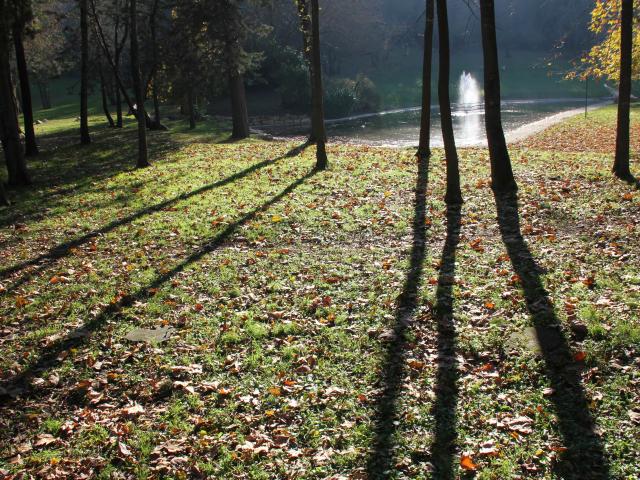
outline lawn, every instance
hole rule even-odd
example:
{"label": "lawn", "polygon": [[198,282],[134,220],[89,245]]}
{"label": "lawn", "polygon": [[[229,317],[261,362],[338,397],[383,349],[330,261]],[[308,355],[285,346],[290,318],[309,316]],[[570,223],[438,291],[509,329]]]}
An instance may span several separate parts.
{"label": "lawn", "polygon": [[[413,151],[330,144],[330,170],[315,172],[313,149],[287,155],[297,145],[285,142],[224,143],[226,125],[202,124],[194,134],[175,122],[170,132],[149,132],[153,167],[135,170],[135,128],[130,124],[121,131],[106,129],[101,117],[92,117],[93,145],[80,148],[74,119],[51,119],[37,128],[44,154],[29,163],[36,183],[28,190],[10,192],[15,205],[0,211],[0,475],[9,478],[245,478],[249,479],[504,478],[633,479],[640,477],[640,193],[611,176],[612,155],[600,146],[611,139],[615,111],[608,107],[585,120],[578,117],[511,149],[519,188],[519,215],[512,202],[495,203],[489,184],[489,159],[485,149],[461,149],[464,207],[446,211],[443,152],[437,149],[428,164],[417,164]],[[138,328],[172,327],[165,343],[147,344],[124,338]]]}

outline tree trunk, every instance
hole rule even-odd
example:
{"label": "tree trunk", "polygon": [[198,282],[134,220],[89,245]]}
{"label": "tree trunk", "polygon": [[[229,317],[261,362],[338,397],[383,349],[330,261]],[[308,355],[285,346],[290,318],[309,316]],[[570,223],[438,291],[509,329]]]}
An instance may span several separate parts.
{"label": "tree trunk", "polygon": [[622,0],[621,23],[621,45],[620,72],[616,150],[613,172],[617,177],[626,181],[635,181],[630,170],[630,113],[631,91],[632,63],[633,37],[633,0]]}
{"label": "tree trunk", "polygon": [[13,28],[13,35],[16,58],[16,62],[20,86],[22,110],[23,110],[24,122],[25,144],[26,149],[25,153],[27,157],[36,156],[38,152],[34,128],[32,99],[24,48],[22,35],[23,33],[17,25]]}
{"label": "tree trunk", "polygon": [[115,91],[116,109],[116,128],[123,128],[123,119],[122,104],[121,91],[116,81]]}
{"label": "tree trunk", "polygon": [[432,65],[433,34],[434,24],[434,0],[426,0],[426,4],[424,42],[422,86],[422,102],[421,121],[419,145],[417,153],[417,157],[424,158],[429,157],[431,153],[430,149],[431,107],[431,87]]}
{"label": "tree trunk", "polygon": [[155,77],[152,84],[152,95],[154,110],[154,124],[155,128],[161,128],[160,110],[157,90]]}
{"label": "tree trunk", "polygon": [[80,0],[81,45],[81,77],[80,100],[80,130],[81,144],[86,145],[91,143],[91,139],[89,134],[88,121],[88,53],[88,21],[87,0]]}
{"label": "tree trunk", "polygon": [[196,119],[194,105],[193,92],[192,88],[189,88],[187,98],[187,103],[189,119],[189,129],[195,129],[196,125]]}
{"label": "tree trunk", "polygon": [[38,81],[38,87],[42,108],[46,110],[51,108],[51,103],[49,89],[47,82],[43,81]]}
{"label": "tree trunk", "polygon": [[312,79],[313,83],[312,94],[312,113],[316,127],[315,135],[317,148],[316,155],[316,169],[323,170],[327,168],[328,162],[325,145],[326,139],[326,134],[324,120],[324,115],[323,92],[321,62],[320,41],[319,12],[319,0],[311,0],[312,34]]}
{"label": "tree trunk", "polygon": [[500,82],[496,33],[494,0],[480,0],[483,51],[484,67],[485,117],[486,131],[491,162],[492,186],[495,194],[514,194],[517,190],[517,185],[514,178],[510,159],[505,139],[501,118],[501,103]]}
{"label": "tree trunk", "polygon": [[454,134],[449,90],[450,76],[450,57],[449,34],[447,6],[447,0],[437,0],[439,43],[439,78],[438,89],[442,131],[445,150],[447,174],[447,186],[445,198],[446,205],[457,205],[463,202],[460,185],[459,162]]}
{"label": "tree trunk", "polygon": [[[313,99],[314,78],[314,74],[312,56],[312,33],[311,18],[309,12],[309,0],[298,0],[297,4],[300,21],[300,26],[303,37],[303,55],[307,63],[309,71],[310,86]],[[313,144],[317,143],[317,135],[320,130],[316,116],[311,113],[311,131],[307,143],[309,144]],[[312,108],[312,104],[308,106]]]}
{"label": "tree trunk", "polygon": [[142,85],[139,61],[139,54],[137,32],[137,17],[136,0],[130,0],[130,52],[132,77],[135,91],[136,101],[136,115],[138,126],[138,150],[137,167],[141,168],[149,166],[146,132],[146,114],[144,104],[144,93],[142,90]]}
{"label": "tree trunk", "polygon": [[231,60],[229,67],[228,77],[232,111],[232,120],[233,124],[232,139],[241,139],[248,138],[250,134],[245,88],[242,75],[238,72],[237,68]]}
{"label": "tree trunk", "polygon": [[102,102],[103,111],[106,118],[108,122],[110,128],[114,128],[115,124],[113,119],[109,111],[108,104],[107,89],[105,83],[104,76],[101,68],[99,73],[100,77],[100,81]]}
{"label": "tree trunk", "polygon": [[0,205],[6,206],[10,206],[10,202],[7,194],[5,190],[4,185],[2,181],[0,181]]}
{"label": "tree trunk", "polygon": [[[4,46],[0,50],[0,138],[4,152],[5,161],[7,167],[9,184],[16,186],[28,185],[30,181],[20,139],[20,132],[13,92],[10,64],[9,51],[6,47],[9,43],[9,33],[6,27],[6,22],[0,20],[0,45]],[[5,2],[1,2],[0,6],[4,6]]]}

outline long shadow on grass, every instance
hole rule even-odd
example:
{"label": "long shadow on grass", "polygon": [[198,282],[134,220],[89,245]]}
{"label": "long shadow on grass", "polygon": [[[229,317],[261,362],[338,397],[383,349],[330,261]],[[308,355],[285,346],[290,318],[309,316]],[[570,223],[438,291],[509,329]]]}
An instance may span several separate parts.
{"label": "long shadow on grass", "polygon": [[222,246],[240,227],[256,218],[258,214],[262,213],[291,193],[302,184],[317,173],[314,169],[288,186],[277,195],[229,225],[221,232],[171,269],[158,277],[152,282],[133,293],[124,296],[104,309],[93,319],[68,334],[62,339],[43,349],[37,359],[19,374],[1,383],[0,387],[5,391],[0,390],[0,406],[4,395],[10,397],[25,393],[35,397],[39,395],[36,391],[29,391],[28,380],[34,375],[48,370],[58,363],[61,355],[70,349],[81,345],[87,342],[92,332],[98,330],[110,319],[118,315],[122,308],[130,306],[136,302],[144,301],[152,297],[155,291],[168,281],[191,265]]}
{"label": "long shadow on grass", "polygon": [[432,412],[435,419],[435,436],[430,458],[435,471],[436,478],[445,480],[454,478],[453,464],[456,444],[456,411],[458,392],[457,386],[459,375],[456,353],[456,333],[453,314],[453,286],[455,282],[455,273],[456,253],[460,237],[461,211],[460,205],[447,208],[447,233],[443,249],[436,293],[435,317],[437,322],[438,340],[438,364],[435,393],[436,399]]}
{"label": "long shadow on grass", "polygon": [[204,193],[216,188],[226,185],[242,178],[260,169],[273,164],[285,158],[296,156],[303,151],[302,147],[297,147],[282,156],[260,162],[221,180],[204,186],[190,192],[184,193],[136,212],[121,219],[113,221],[99,229],[89,232],[82,236],[55,246],[44,253],[34,258],[4,269],[0,270],[0,279],[5,278],[26,268],[44,262],[44,264],[38,266],[35,271],[29,272],[8,286],[2,296],[12,292],[49,266],[52,262],[69,255],[72,248],[76,248],[99,236],[112,231],[117,228],[130,223],[140,218],[167,208],[176,203]]}
{"label": "long shadow on grass", "polygon": [[496,198],[499,225],[503,241],[506,247],[514,269],[520,278],[542,356],[546,366],[546,372],[554,392],[551,398],[554,404],[562,437],[567,450],[555,466],[559,478],[584,480],[609,478],[609,470],[602,443],[595,431],[595,423],[590,413],[578,366],[574,360],[567,340],[560,329],[554,306],[541,280],[540,270],[522,236],[520,228],[517,196],[506,198]]}
{"label": "long shadow on grass", "polygon": [[368,478],[387,478],[394,463],[393,453],[398,415],[398,402],[405,373],[405,349],[407,341],[406,336],[413,317],[418,305],[418,292],[420,287],[426,246],[426,227],[425,222],[429,159],[420,159],[418,166],[418,175],[416,188],[413,227],[413,239],[409,267],[403,289],[398,298],[393,335],[388,343],[381,373],[380,383],[382,391],[376,406],[375,429],[376,437],[368,459],[367,468]]}

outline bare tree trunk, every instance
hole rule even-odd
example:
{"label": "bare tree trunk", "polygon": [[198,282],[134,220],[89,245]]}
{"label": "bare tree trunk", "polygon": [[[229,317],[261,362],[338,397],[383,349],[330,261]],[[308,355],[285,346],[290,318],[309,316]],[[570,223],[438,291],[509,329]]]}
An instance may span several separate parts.
{"label": "bare tree trunk", "polygon": [[[303,38],[303,55],[308,65],[311,91],[312,98],[313,98],[314,80],[314,70],[312,58],[312,31],[311,19],[309,11],[309,0],[298,0],[297,4],[300,21],[300,26]],[[307,143],[309,144],[313,144],[317,143],[317,135],[320,130],[317,117],[312,110],[311,119],[311,131]]]}
{"label": "bare tree trunk", "polygon": [[248,115],[246,100],[246,95],[243,77],[239,73],[234,65],[229,65],[228,80],[231,100],[233,129],[232,134],[232,139],[241,139],[248,138],[250,134]]}
{"label": "bare tree trunk", "polygon": [[421,123],[419,144],[417,156],[421,158],[426,158],[431,155],[430,146],[431,112],[431,88],[432,66],[433,33],[434,27],[434,0],[426,0],[424,43],[422,86],[422,100]]}
{"label": "bare tree trunk", "polygon": [[119,87],[116,82],[115,92],[116,108],[116,128],[123,128],[123,120],[122,103],[121,92]]}
{"label": "bare tree trunk", "polygon": [[517,186],[514,176],[504,134],[501,118],[501,101],[499,67],[496,35],[495,14],[494,0],[480,0],[484,69],[485,115],[486,131],[491,161],[492,187],[495,194],[511,194],[517,192]]}
{"label": "bare tree trunk", "polygon": [[81,144],[86,145],[91,143],[88,125],[88,40],[88,23],[87,0],[80,0],[81,45],[81,73],[80,104],[80,128]]}
{"label": "bare tree trunk", "polygon": [[24,119],[25,147],[26,147],[25,154],[27,157],[36,156],[38,152],[34,128],[32,99],[24,48],[22,34],[23,34],[17,23],[13,30],[13,36],[18,74],[21,96],[21,101]]}
{"label": "bare tree trunk", "polygon": [[136,0],[130,0],[130,46],[131,68],[136,100],[136,115],[138,126],[138,150],[137,167],[140,168],[150,166],[147,147],[146,128],[144,98],[144,93],[142,90],[142,84],[140,71],[138,41],[137,34],[137,15]]}
{"label": "bare tree trunk", "polygon": [[457,205],[463,202],[460,185],[459,162],[454,134],[449,90],[450,76],[450,54],[447,0],[437,0],[439,41],[439,82],[438,87],[442,132],[445,150],[447,173],[447,186],[445,198],[446,205]]}
{"label": "bare tree trunk", "polygon": [[317,149],[316,152],[316,169],[323,170],[328,167],[328,162],[325,143],[326,137],[324,118],[323,90],[322,79],[320,43],[319,10],[319,5],[318,0],[311,0],[312,36],[312,61],[313,81],[312,98],[313,110],[312,114],[315,118],[316,129],[315,133]]}
{"label": "bare tree trunk", "polygon": [[42,106],[43,109],[51,109],[51,103],[49,89],[48,85],[46,81],[37,81],[39,93]]}
{"label": "bare tree trunk", "polygon": [[101,95],[102,101],[102,105],[104,114],[108,122],[110,128],[114,128],[115,124],[113,119],[109,111],[108,105],[108,101],[106,87],[103,73],[100,67],[99,77],[100,76]]}
{"label": "bare tree trunk", "polygon": [[188,91],[187,98],[187,107],[189,119],[189,129],[195,129],[196,125],[196,118],[194,104],[193,93],[193,89],[190,87]]}
{"label": "bare tree trunk", "polygon": [[3,182],[0,181],[0,205],[7,206],[11,205],[10,204],[9,198],[5,190]]}
{"label": "bare tree trunk", "polygon": [[621,47],[618,118],[615,162],[612,170],[617,177],[624,180],[633,182],[634,178],[631,173],[630,168],[630,113],[631,91],[632,63],[633,37],[633,0],[622,0],[621,23]]}
{"label": "bare tree trunk", "polygon": [[[6,23],[0,20],[0,45],[4,46],[0,50],[0,140],[2,144],[7,169],[9,185],[20,186],[31,184],[20,140],[20,132],[12,85],[9,52],[6,47],[9,43],[9,34]],[[0,10],[6,7],[6,2],[0,0]]]}
{"label": "bare tree trunk", "polygon": [[156,79],[154,78],[152,85],[152,95],[154,110],[154,120],[153,122],[155,127],[157,128],[161,127],[160,111],[158,95],[156,84]]}

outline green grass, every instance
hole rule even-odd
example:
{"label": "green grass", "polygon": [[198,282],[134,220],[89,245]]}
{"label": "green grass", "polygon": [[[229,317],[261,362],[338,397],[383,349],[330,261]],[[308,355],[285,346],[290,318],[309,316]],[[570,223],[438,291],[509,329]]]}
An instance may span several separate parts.
{"label": "green grass", "polygon": [[[539,268],[522,267],[522,244],[508,236],[513,266],[497,224],[486,150],[461,150],[464,204],[454,273],[444,253],[446,228],[443,151],[437,150],[431,159],[426,202],[427,230],[413,320],[403,332],[397,305],[413,304],[401,296],[410,270],[417,166],[412,151],[335,145],[329,146],[330,170],[315,173],[312,148],[295,157],[283,157],[294,144],[258,142],[218,143],[226,137],[226,125],[203,124],[195,134],[174,123],[171,132],[150,132],[153,167],[135,171],[135,127],[109,131],[96,116],[91,118],[93,145],[80,148],[73,118],[53,119],[37,128],[44,154],[30,162],[36,185],[11,193],[15,206],[0,210],[0,369],[5,396],[0,399],[0,472],[62,477],[86,471],[102,479],[112,475],[139,478],[342,478],[389,478],[436,478],[449,467],[454,478],[473,476],[459,467],[467,453],[477,466],[476,478],[596,478],[597,461],[605,458],[610,479],[637,479],[640,430],[637,419],[640,334],[640,252],[638,215],[640,195],[610,176],[611,154],[524,147],[511,151],[520,190],[520,221],[524,239]],[[542,358],[519,341],[528,326],[558,324],[566,354],[583,358],[555,366],[553,356]],[[134,327],[174,326],[176,335],[162,345],[131,344],[123,337]],[[612,123],[616,113],[611,108],[598,114],[602,121]],[[457,433],[452,448],[439,448],[453,430]],[[37,445],[43,434],[52,435],[54,442]],[[528,309],[524,293],[537,299]],[[584,431],[588,419],[598,435]],[[132,404],[143,409],[127,414]]]}

